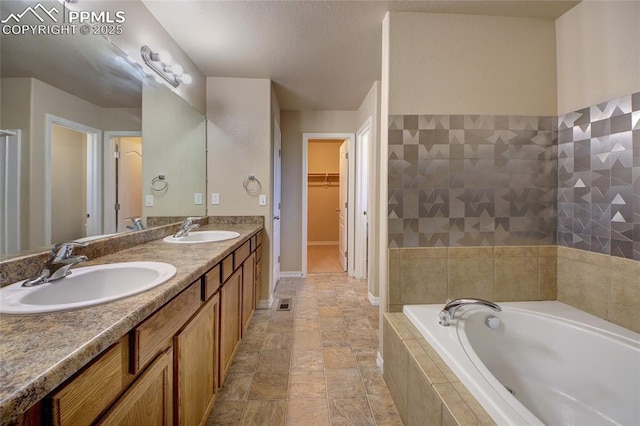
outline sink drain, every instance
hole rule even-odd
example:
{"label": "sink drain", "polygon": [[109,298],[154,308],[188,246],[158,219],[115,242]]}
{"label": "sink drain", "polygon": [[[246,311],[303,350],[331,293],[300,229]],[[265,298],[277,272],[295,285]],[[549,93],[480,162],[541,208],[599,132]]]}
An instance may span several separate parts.
{"label": "sink drain", "polygon": [[516,395],[515,391],[511,388],[505,385],[503,385],[511,395],[515,396]]}

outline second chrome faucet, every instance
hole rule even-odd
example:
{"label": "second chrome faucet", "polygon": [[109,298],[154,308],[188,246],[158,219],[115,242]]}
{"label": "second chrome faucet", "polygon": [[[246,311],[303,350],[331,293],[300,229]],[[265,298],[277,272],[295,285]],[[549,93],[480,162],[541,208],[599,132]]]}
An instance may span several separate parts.
{"label": "second chrome faucet", "polygon": [[453,319],[456,312],[461,306],[470,305],[479,305],[488,307],[496,311],[501,311],[501,307],[495,303],[483,299],[469,298],[462,298],[458,299],[447,301],[447,302],[442,310],[439,315],[439,324],[443,326],[448,326],[450,325],[449,321]]}

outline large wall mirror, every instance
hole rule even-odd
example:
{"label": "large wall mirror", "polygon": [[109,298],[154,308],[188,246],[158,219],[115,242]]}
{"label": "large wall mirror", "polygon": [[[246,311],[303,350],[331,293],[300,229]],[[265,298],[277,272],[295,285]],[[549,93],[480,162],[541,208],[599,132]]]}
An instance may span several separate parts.
{"label": "large wall mirror", "polygon": [[[2,182],[0,193],[0,256],[10,256],[19,252],[39,250],[58,242],[135,230],[131,218],[141,217],[144,224],[149,216],[202,216],[206,214],[205,175],[206,124],[204,116],[165,85],[157,82],[102,36],[1,34],[0,39],[0,130],[0,178]],[[23,11],[25,2],[2,1],[2,16]],[[61,5],[54,1],[42,1],[43,6]]]}

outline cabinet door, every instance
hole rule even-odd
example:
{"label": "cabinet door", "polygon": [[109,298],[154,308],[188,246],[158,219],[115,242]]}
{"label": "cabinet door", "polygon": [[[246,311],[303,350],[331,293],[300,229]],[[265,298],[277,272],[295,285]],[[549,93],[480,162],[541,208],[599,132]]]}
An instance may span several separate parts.
{"label": "cabinet door", "polygon": [[242,273],[242,268],[239,268],[224,284],[220,291],[220,383],[223,383],[228,369],[240,340],[240,315],[241,303]]}
{"label": "cabinet door", "polygon": [[104,425],[117,425],[142,426],[155,425],[160,426],[171,425],[173,420],[172,410],[173,404],[172,391],[173,387],[172,378],[173,351],[170,347],[160,355],[156,359],[140,376],[125,393],[110,409],[97,424]]}
{"label": "cabinet door", "polygon": [[176,337],[174,341],[175,358],[176,400],[175,412],[177,425],[199,425],[212,407],[217,386],[217,324],[219,312],[219,298],[217,294],[212,297]]}
{"label": "cabinet door", "polygon": [[243,334],[246,329],[255,307],[254,293],[255,285],[255,253],[252,253],[242,265],[243,274],[242,281],[242,328]]}

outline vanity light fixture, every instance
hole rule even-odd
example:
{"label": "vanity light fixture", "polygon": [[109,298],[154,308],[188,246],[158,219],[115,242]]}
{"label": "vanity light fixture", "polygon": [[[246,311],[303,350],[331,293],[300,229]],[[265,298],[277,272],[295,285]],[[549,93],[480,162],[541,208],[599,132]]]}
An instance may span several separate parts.
{"label": "vanity light fixture", "polygon": [[157,53],[152,51],[148,46],[145,45],[141,47],[141,55],[146,65],[154,71],[168,83],[176,89],[181,83],[188,84],[192,83],[192,77],[188,74],[184,73],[182,66],[171,61],[171,56],[166,53]]}

